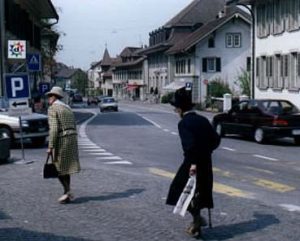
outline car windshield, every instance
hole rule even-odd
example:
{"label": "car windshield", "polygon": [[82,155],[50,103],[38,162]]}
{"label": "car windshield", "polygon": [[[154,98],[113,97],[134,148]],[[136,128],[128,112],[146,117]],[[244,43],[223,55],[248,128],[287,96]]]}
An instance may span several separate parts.
{"label": "car windshield", "polygon": [[115,102],[114,98],[104,98],[103,101],[103,103],[111,103]]}

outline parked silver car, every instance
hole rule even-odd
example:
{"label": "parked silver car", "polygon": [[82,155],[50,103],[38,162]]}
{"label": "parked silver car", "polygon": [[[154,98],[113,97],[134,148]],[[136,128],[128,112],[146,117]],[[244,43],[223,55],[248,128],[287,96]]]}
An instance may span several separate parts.
{"label": "parked silver car", "polygon": [[0,133],[0,163],[5,162],[10,158],[10,139],[7,135],[6,133]]}
{"label": "parked silver car", "polygon": [[23,139],[29,138],[34,145],[39,146],[43,145],[48,135],[49,128],[48,125],[48,118],[46,115],[34,113],[27,115],[21,116],[21,127],[20,128],[19,117],[14,116],[10,116],[6,110],[7,109],[0,109],[0,134],[5,133],[10,138],[12,142],[19,140],[21,137],[21,133],[20,131],[22,126]]}

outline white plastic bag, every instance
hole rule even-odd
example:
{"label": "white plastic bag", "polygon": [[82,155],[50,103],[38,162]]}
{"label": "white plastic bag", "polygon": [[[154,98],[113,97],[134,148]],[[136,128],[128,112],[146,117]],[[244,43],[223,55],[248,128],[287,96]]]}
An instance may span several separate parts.
{"label": "white plastic bag", "polygon": [[185,187],[179,198],[177,203],[173,211],[174,214],[178,214],[184,217],[188,207],[194,195],[196,187],[196,176],[194,175],[189,178]]}

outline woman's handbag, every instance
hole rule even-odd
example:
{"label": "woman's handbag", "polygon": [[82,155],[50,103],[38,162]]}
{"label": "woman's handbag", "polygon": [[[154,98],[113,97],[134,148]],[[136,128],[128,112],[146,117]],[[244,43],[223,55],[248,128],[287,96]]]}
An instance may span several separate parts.
{"label": "woman's handbag", "polygon": [[[58,176],[58,172],[55,165],[54,165],[53,161],[53,157],[52,154],[48,154],[46,161],[46,164],[45,162],[43,172],[43,176],[45,179],[52,178],[57,178]],[[50,163],[48,163],[49,158],[51,155],[51,160],[52,162]]]}
{"label": "woman's handbag", "polygon": [[184,217],[188,207],[195,193],[196,185],[196,176],[194,175],[192,175],[188,180],[186,185],[183,190],[183,191],[180,196],[175,207],[174,208],[173,212],[174,214],[178,214]]}

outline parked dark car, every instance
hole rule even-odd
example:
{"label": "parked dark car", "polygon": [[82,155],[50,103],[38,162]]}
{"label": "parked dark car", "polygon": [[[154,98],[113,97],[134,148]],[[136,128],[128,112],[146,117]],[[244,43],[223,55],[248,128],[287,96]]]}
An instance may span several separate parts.
{"label": "parked dark car", "polygon": [[90,105],[92,104],[97,105],[99,101],[99,98],[96,96],[89,96],[87,100],[87,104]]}
{"label": "parked dark car", "polygon": [[82,95],[78,94],[74,94],[72,98],[72,102],[75,103],[79,103],[83,102],[83,98]]}
{"label": "parked dark car", "polygon": [[258,143],[263,143],[272,138],[292,137],[298,146],[300,143],[300,113],[297,107],[287,100],[271,99],[254,99],[252,100],[244,100],[235,105],[226,113],[217,114],[213,119],[213,125],[220,136],[224,136],[227,134],[237,134],[239,135],[253,138]]}

